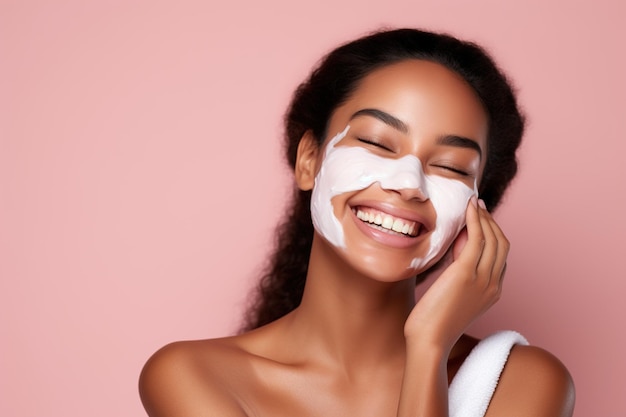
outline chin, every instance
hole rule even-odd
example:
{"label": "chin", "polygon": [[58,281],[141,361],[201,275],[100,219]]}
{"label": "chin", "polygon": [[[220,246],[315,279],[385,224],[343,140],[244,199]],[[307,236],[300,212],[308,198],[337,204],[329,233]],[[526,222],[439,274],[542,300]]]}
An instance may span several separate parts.
{"label": "chin", "polygon": [[340,249],[342,253],[340,256],[356,273],[380,282],[392,283],[414,278],[437,261],[429,262],[427,268],[414,268],[410,267],[412,257],[392,251],[388,252],[379,250],[361,251],[351,251],[348,249]]}

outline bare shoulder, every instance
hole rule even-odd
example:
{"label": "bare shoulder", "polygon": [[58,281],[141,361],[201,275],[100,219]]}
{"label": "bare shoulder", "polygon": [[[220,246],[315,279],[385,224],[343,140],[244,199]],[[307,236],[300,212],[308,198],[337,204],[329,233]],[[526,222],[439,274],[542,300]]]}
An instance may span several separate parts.
{"label": "bare shoulder", "polygon": [[144,366],[139,379],[139,390],[142,401],[149,417],[162,417],[188,415],[201,416],[212,416],[216,415],[238,417],[247,415],[241,402],[232,388],[237,385],[237,378],[245,378],[245,372],[232,372],[232,365],[238,363],[238,369],[242,369],[242,361],[247,356],[230,338],[208,340],[176,342],[165,346],[152,355]]}
{"label": "bare shoulder", "polygon": [[575,391],[573,381],[569,372],[562,362],[551,353],[541,348],[534,346],[518,346],[514,347],[502,374],[501,378],[487,413],[488,417],[505,415],[512,417],[522,416],[543,417],[568,417],[572,415],[575,401]]}

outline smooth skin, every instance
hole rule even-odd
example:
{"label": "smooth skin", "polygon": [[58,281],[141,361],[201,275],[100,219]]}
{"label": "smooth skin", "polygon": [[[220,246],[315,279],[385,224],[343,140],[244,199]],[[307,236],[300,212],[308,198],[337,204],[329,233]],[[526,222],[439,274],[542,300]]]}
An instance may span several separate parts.
{"label": "smooth skin", "polygon": [[[150,417],[217,416],[370,416],[435,417],[448,415],[448,384],[477,341],[463,332],[500,298],[510,242],[479,200],[471,199],[466,211],[466,228],[452,246],[452,261],[419,300],[415,301],[415,275],[423,271],[407,269],[411,259],[423,253],[428,242],[429,233],[415,238],[415,244],[403,249],[387,247],[355,227],[352,208],[374,202],[417,212],[434,225],[436,215],[430,203],[413,190],[383,190],[375,184],[366,189],[333,197],[334,212],[345,229],[346,249],[337,248],[315,233],[303,301],[297,309],[277,321],[248,333],[220,339],[178,342],[166,346],[151,356],[140,376],[140,394]],[[365,77],[354,94],[333,113],[329,125],[329,137],[351,124],[350,132],[341,142],[341,146],[362,146],[389,158],[412,154],[420,159],[427,174],[444,175],[471,184],[480,180],[486,152],[487,116],[473,91],[461,78],[438,64],[409,59],[378,70]],[[575,398],[570,374],[557,358],[536,346],[514,346],[486,415],[514,417],[571,417]],[[324,155],[308,131],[301,141],[294,175],[300,189],[311,189]],[[399,119],[407,128],[404,132],[371,115],[351,117],[363,108],[376,108]],[[440,142],[441,135],[455,135],[476,141],[481,151]]]}

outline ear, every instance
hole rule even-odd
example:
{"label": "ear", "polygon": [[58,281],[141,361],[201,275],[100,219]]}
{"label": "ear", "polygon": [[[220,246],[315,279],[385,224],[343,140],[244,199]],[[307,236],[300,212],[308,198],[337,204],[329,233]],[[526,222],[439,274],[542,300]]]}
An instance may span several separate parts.
{"label": "ear", "polygon": [[301,139],[298,145],[295,166],[295,176],[296,182],[299,188],[304,191],[312,190],[317,171],[318,159],[320,146],[318,144],[311,130],[307,130]]}

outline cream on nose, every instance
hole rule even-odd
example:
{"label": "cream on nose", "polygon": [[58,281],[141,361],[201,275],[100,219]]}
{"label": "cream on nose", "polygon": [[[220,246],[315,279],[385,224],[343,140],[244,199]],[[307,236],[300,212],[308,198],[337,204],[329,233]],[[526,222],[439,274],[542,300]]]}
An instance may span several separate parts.
{"label": "cream on nose", "polygon": [[400,194],[404,199],[409,200],[416,199],[423,202],[429,198],[426,186],[426,178],[422,168],[421,163],[415,156],[406,156],[398,160],[393,161],[388,164],[395,168],[388,177],[381,180],[380,184],[383,189],[394,191]]}

